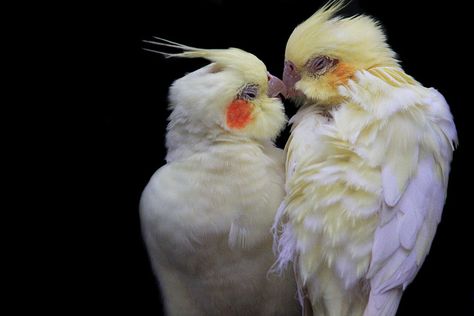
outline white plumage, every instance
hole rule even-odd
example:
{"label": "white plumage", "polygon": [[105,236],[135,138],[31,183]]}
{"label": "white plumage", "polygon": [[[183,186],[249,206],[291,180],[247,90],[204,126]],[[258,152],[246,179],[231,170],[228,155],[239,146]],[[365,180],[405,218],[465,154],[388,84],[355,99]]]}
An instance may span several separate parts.
{"label": "white plumage", "polygon": [[[285,118],[281,101],[268,95],[267,73],[263,64],[253,55],[236,49],[222,50],[201,50],[178,46],[187,50],[183,57],[204,57],[216,62],[175,81],[170,91],[171,113],[167,136],[167,164],[155,173],[143,192],[140,207],[143,233],[155,273],[158,277],[168,315],[298,315],[294,280],[290,272],[283,277],[267,274],[275,258],[271,250],[272,240],[270,229],[275,213],[284,196],[283,151],[274,147],[271,139],[276,137],[284,124]],[[259,86],[256,97],[237,104],[250,106],[251,114],[248,122],[237,113],[229,117],[230,105],[240,97],[248,84]],[[237,120],[248,125],[232,128],[228,120]],[[246,63],[251,70],[247,71],[238,66]]]}

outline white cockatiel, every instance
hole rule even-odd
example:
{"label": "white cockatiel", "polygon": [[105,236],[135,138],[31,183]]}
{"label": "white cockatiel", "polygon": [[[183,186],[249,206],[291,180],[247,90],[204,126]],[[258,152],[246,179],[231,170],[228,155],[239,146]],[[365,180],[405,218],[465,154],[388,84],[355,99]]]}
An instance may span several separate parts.
{"label": "white cockatiel", "polygon": [[311,308],[316,316],[395,316],[404,289],[415,277],[429,251],[444,205],[453,150],[457,140],[456,129],[448,106],[442,95],[433,88],[425,88],[402,70],[378,23],[371,18],[363,15],[346,18],[334,16],[343,5],[343,1],[333,1],[326,5],[294,30],[287,43],[283,78],[289,93],[302,106],[291,120],[292,132],[286,147],[287,195],[279,210],[274,228],[283,230],[277,242],[279,257],[275,268],[282,270],[289,261],[294,263],[301,297],[308,315]]}
{"label": "white cockatiel", "polygon": [[154,269],[160,284],[167,315],[298,315],[299,304],[295,298],[296,288],[293,276],[289,273],[282,278],[268,273],[275,259],[272,249],[272,236],[270,231],[276,211],[284,196],[284,159],[282,150],[275,148],[273,142],[286,122],[282,102],[276,95],[285,93],[285,84],[268,73],[264,64],[252,54],[234,48],[210,50],[192,48],[161,39],[157,44],[183,49],[184,53],[164,54],[173,57],[206,58],[212,63],[177,80],[171,85],[169,97],[171,113],[166,137],[167,163],[154,174],[143,192],[140,207],[143,234]]}

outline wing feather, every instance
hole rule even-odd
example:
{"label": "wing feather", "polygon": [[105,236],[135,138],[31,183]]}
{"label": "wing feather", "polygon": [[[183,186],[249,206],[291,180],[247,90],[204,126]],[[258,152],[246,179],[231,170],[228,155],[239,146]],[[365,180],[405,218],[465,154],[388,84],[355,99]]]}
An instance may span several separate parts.
{"label": "wing feather", "polygon": [[[401,69],[389,68],[377,68],[372,71],[356,73],[356,80],[339,90],[343,95],[347,96],[373,116],[376,120],[364,122],[367,129],[372,125],[379,128],[370,128],[371,133],[357,132],[362,137],[357,140],[355,151],[371,165],[380,166],[382,182],[382,204],[380,208],[379,223],[374,235],[371,259],[367,276],[371,288],[365,316],[380,315],[388,316],[395,315],[403,291],[416,275],[429,251],[444,205],[446,195],[447,181],[453,149],[457,143],[456,129],[448,106],[443,96],[434,89],[426,89],[404,73]],[[355,132],[346,128],[340,127],[341,132],[347,130],[345,139]],[[373,102],[373,95],[378,95],[377,102]]]}
{"label": "wing feather", "polygon": [[[440,152],[451,150],[451,140],[442,142],[434,142],[441,147],[435,148],[425,145],[433,142],[425,142],[422,136],[417,143],[416,160],[413,176],[407,173],[401,175],[407,183],[402,183],[403,191],[386,194],[395,188],[400,188],[400,176],[396,173],[384,173],[382,169],[383,184],[383,189],[385,197],[378,228],[376,229],[368,277],[370,281],[371,291],[365,316],[372,315],[395,315],[402,292],[414,278],[429,251],[444,205],[446,195],[447,183],[439,172],[439,168],[449,171],[450,156],[440,160]],[[408,163],[408,159],[400,159],[398,163]],[[400,169],[408,167],[394,165]],[[392,313],[386,314],[389,309]]]}

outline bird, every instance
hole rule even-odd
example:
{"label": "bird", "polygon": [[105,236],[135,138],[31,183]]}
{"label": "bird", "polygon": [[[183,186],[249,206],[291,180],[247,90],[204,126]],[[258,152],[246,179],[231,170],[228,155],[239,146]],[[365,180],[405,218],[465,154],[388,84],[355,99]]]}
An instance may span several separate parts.
{"label": "bird", "polygon": [[443,95],[434,88],[426,88],[403,70],[395,52],[389,46],[380,23],[368,15],[341,16],[340,11],[348,3],[338,0],[328,2],[293,30],[286,44],[283,78],[289,98],[300,108],[290,120],[291,132],[285,147],[286,196],[277,213],[273,228],[276,233],[275,246],[278,256],[274,269],[283,272],[291,262],[294,266],[300,301],[305,315],[348,316],[390,316],[396,314],[403,292],[416,276],[430,249],[444,207],[453,152],[458,143],[456,129],[450,109]]}
{"label": "bird", "polygon": [[160,38],[147,43],[181,50],[173,54],[152,50],[168,57],[205,58],[211,63],[174,81],[169,90],[169,107],[171,111],[166,137],[166,164],[156,171],[144,189],[140,201],[140,215],[142,232],[153,270],[158,280],[167,315],[300,315],[293,274],[289,273],[280,277],[268,273],[275,259],[272,249],[273,238],[270,230],[277,210],[284,197],[284,151],[275,147],[274,141],[287,122],[282,101],[278,96],[287,93],[282,81],[268,72],[264,63],[254,55],[237,48],[221,49],[203,49],[191,47]]}

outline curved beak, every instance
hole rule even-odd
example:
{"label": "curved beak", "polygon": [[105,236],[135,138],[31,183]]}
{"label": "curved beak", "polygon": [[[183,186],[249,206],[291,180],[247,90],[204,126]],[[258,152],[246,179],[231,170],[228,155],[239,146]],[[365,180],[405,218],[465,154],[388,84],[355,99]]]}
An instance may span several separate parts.
{"label": "curved beak", "polygon": [[301,76],[298,71],[294,63],[288,60],[284,62],[283,81],[287,88],[287,95],[288,97],[292,97],[296,96],[297,93],[295,89],[295,85],[301,78]]}
{"label": "curved beak", "polygon": [[287,91],[286,87],[283,81],[276,77],[268,73],[268,88],[267,95],[272,98],[277,97],[281,94],[282,95],[283,95],[286,99]]}

